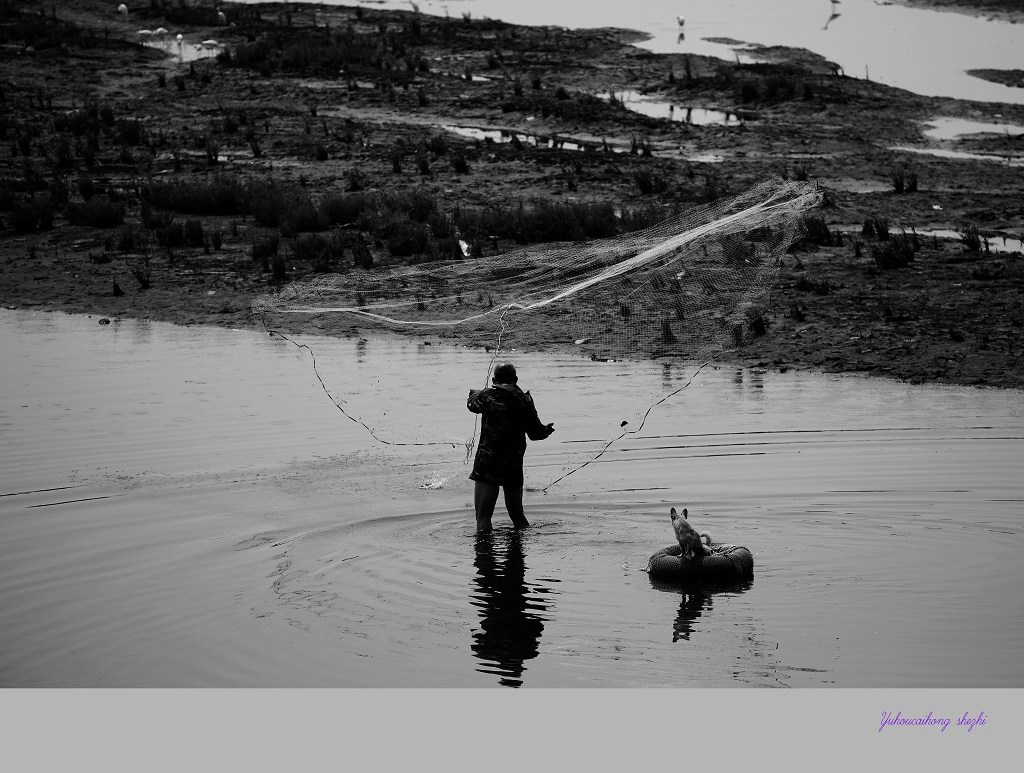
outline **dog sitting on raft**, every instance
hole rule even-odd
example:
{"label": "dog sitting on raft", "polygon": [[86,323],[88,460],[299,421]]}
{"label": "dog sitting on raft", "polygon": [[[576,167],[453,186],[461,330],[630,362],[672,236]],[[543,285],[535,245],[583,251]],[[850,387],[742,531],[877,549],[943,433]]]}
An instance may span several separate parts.
{"label": "dog sitting on raft", "polygon": [[706,532],[697,532],[687,519],[688,512],[685,507],[680,516],[674,507],[670,509],[670,517],[673,529],[680,546],[682,560],[693,560],[699,556],[705,556],[713,554],[709,548],[712,543],[710,535]]}

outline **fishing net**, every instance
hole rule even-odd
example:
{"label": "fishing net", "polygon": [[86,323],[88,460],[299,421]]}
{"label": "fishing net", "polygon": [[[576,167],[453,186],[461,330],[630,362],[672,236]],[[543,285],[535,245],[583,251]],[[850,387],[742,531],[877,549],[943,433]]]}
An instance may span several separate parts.
{"label": "fishing net", "polygon": [[[758,332],[785,252],[800,235],[805,210],[819,205],[823,194],[810,182],[765,182],[735,197],[694,207],[653,227],[607,239],[518,250],[479,258],[351,270],[293,283],[253,301],[253,312],[269,330],[287,329],[286,315],[346,317],[362,329],[411,333],[474,347],[480,354],[479,371],[466,387],[487,385],[492,365],[512,352],[570,350],[596,361],[657,358],[697,369]],[[461,463],[470,462],[477,426],[460,433],[449,426],[430,426],[431,401],[465,402],[465,394],[427,391],[419,410],[393,411],[373,385],[358,383],[358,370],[344,365],[326,378],[324,360],[312,361],[321,384],[339,409],[376,441],[387,445],[452,447]],[[619,410],[605,431],[608,442],[640,429],[651,407],[679,389],[662,384],[631,396],[628,414]],[[439,485],[454,473],[451,460],[439,460],[431,479]],[[577,458],[549,477],[561,479],[583,460]],[[597,445],[590,456],[598,456],[607,446]]]}

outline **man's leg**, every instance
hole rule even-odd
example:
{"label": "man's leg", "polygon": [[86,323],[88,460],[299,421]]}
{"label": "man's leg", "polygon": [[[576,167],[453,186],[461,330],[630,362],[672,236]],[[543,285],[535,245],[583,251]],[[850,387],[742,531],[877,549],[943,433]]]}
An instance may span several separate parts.
{"label": "man's leg", "polygon": [[475,481],[474,500],[477,533],[483,533],[491,530],[491,520],[499,491],[499,485],[482,481]]}
{"label": "man's leg", "polygon": [[504,486],[504,499],[507,511],[513,523],[516,528],[524,528],[529,527],[529,523],[525,516],[522,502],[523,486]]}

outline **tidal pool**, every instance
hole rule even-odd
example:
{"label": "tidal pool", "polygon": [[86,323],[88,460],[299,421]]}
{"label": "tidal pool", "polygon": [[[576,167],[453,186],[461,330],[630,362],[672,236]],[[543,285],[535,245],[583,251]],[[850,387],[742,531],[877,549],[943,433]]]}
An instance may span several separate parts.
{"label": "tidal pool", "polygon": [[[901,384],[884,380],[708,366],[702,370],[659,363],[592,362],[577,356],[509,353],[555,435],[528,448],[526,508],[533,525],[519,535],[510,531],[500,502],[491,538],[475,538],[463,441],[475,432],[464,394],[484,381],[492,354],[426,339],[298,337],[314,350],[324,381],[337,401],[389,440],[440,439],[441,446],[413,447],[379,444],[326,397],[304,351],[263,331],[208,328],[5,310],[0,313],[0,347],[11,366],[0,371],[0,583],[0,684],[6,687],[337,686],[533,687],[656,686],[1022,687],[1019,635],[1024,619],[1021,574],[1024,430],[1021,392]],[[667,510],[686,505],[696,526],[754,552],[754,581],[721,589],[654,586],[644,571],[648,555],[672,542]],[[678,393],[652,410],[640,432],[600,450],[657,395]]]}

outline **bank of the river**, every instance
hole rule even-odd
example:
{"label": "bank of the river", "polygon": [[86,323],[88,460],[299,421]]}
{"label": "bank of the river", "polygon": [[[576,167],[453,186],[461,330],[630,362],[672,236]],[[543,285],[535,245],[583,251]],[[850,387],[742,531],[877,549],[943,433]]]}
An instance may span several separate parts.
{"label": "bank of the river", "polygon": [[[815,213],[824,226],[786,258],[765,334],[750,332],[734,356],[747,364],[873,373],[911,380],[1024,388],[1024,258],[985,250],[985,238],[1024,236],[1023,137],[982,133],[944,141],[925,137],[925,121],[940,116],[1024,125],[1024,107],[925,97],[839,74],[830,63],[804,51],[772,50],[773,65],[742,65],[694,56],[651,54],[632,45],[637,33],[613,30],[568,31],[339,6],[224,6],[227,27],[209,6],[135,2],[124,19],[106,2],[75,0],[63,4],[5,2],[0,11],[0,94],[7,109],[0,123],[0,304],[101,315],[147,317],[185,324],[250,325],[253,297],[320,271],[345,271],[357,258],[377,265],[451,255],[452,235],[439,232],[458,219],[466,236],[468,213],[502,213],[537,201],[603,204],[640,212],[683,209],[773,177],[809,177],[828,190],[828,206]],[[729,112],[731,121],[701,125],[642,116],[597,95],[636,91],[678,106]],[[430,211],[430,226],[386,205],[413,191]],[[168,52],[139,44],[138,30],[164,27]],[[519,248],[513,237],[472,238],[488,254]],[[888,224],[888,240],[862,230],[868,221]],[[954,238],[912,237],[931,230],[951,232]]]}

